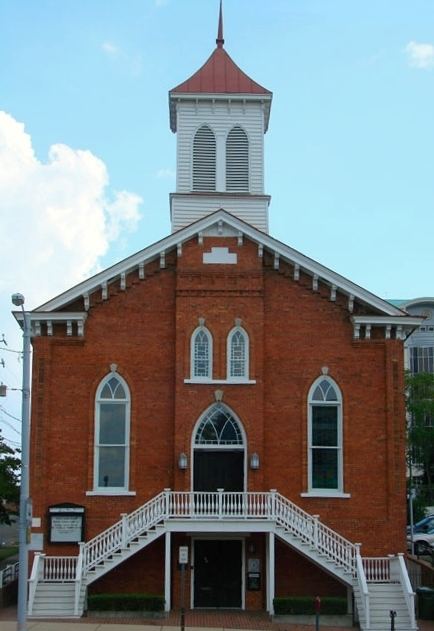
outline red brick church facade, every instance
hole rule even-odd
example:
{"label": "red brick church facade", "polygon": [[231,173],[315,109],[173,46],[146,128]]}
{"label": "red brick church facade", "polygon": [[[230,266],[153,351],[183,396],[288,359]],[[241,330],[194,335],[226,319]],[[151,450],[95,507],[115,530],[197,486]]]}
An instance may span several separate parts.
{"label": "red brick church facade", "polygon": [[[84,518],[82,541],[87,542],[164,491],[185,492],[173,498],[173,503],[189,500],[189,524],[167,526],[160,536],[87,586],[91,592],[143,592],[165,594],[167,610],[178,605],[178,546],[189,546],[188,606],[231,607],[272,611],[272,597],[290,595],[347,595],[350,585],[260,523],[247,510],[245,502],[258,502],[260,515],[267,513],[260,502],[273,502],[274,491],[352,543],[360,542],[363,557],[383,557],[405,551],[405,418],[403,392],[403,338],[415,325],[415,319],[268,235],[268,198],[262,188],[263,136],[267,128],[272,95],[241,72],[225,51],[221,29],[216,50],[198,73],[170,93],[172,130],[178,134],[178,184],[171,200],[172,234],[55,298],[31,313],[34,349],[31,436],[31,491],[34,519],[33,536],[40,534],[46,556],[77,556],[79,541],[65,542],[49,522],[49,511],[56,507],[82,507]],[[212,517],[214,504],[230,494],[237,507]]]}

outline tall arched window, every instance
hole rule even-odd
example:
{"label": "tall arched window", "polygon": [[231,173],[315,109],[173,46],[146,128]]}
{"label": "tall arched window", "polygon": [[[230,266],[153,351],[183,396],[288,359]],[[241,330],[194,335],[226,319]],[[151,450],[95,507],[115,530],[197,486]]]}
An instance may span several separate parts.
{"label": "tall arched window", "polygon": [[191,379],[212,379],[212,335],[206,327],[201,325],[193,333],[191,340]]}
{"label": "tall arched window", "polygon": [[193,191],[216,191],[216,141],[213,131],[207,125],[203,125],[197,131],[194,137],[193,146]]}
{"label": "tall arched window", "polygon": [[249,339],[246,331],[241,326],[237,326],[231,330],[228,336],[227,347],[227,359],[228,363],[227,368],[227,376],[228,380],[244,380],[249,378]]}
{"label": "tall arched window", "polygon": [[249,190],[249,146],[247,134],[240,126],[234,126],[228,134],[226,141],[226,191],[242,191],[244,192]]}
{"label": "tall arched window", "polygon": [[94,469],[94,488],[99,491],[114,492],[128,490],[129,470],[129,437],[130,415],[130,393],[126,383],[117,373],[112,372],[102,380],[97,390],[95,404],[95,446]]}
{"label": "tall arched window", "polygon": [[308,399],[309,411],[309,426],[308,430],[309,452],[309,491],[322,493],[343,492],[343,465],[342,442],[342,397],[339,387],[329,376],[321,376],[311,386]]}

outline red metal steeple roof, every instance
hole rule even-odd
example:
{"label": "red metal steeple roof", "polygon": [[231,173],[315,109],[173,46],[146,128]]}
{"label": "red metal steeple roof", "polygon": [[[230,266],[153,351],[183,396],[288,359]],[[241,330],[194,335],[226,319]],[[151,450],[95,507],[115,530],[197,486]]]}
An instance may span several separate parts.
{"label": "red metal steeple roof", "polygon": [[220,2],[218,33],[216,41],[217,47],[202,67],[188,79],[171,90],[171,93],[197,93],[220,94],[264,94],[271,95],[271,92],[254,81],[243,72],[234,62],[223,47],[224,42],[223,33],[222,3]]}

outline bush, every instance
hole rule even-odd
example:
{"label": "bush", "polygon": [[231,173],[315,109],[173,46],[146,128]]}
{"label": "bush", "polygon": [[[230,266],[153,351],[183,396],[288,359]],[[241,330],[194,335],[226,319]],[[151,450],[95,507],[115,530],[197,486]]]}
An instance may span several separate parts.
{"label": "bush", "polygon": [[88,596],[88,609],[95,611],[163,611],[165,601],[162,596],[149,594],[136,594],[96,594]]}
{"label": "bush", "polygon": [[[274,610],[276,615],[311,615],[315,614],[315,601],[313,597],[303,596],[295,596],[291,597],[279,597],[274,599]],[[320,615],[345,615],[347,612],[347,602],[346,598],[338,597],[321,597],[321,604]]]}

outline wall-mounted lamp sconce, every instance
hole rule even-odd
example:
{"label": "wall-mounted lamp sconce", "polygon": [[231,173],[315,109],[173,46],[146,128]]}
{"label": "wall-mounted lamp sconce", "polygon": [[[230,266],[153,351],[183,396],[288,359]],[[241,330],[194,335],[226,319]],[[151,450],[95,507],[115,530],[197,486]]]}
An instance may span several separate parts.
{"label": "wall-mounted lamp sconce", "polygon": [[260,465],[260,461],[259,456],[256,452],[250,455],[250,468],[253,469],[259,469]]}
{"label": "wall-mounted lamp sconce", "polygon": [[178,465],[179,469],[183,470],[187,469],[188,465],[188,459],[186,454],[184,453],[180,453],[178,460]]}

